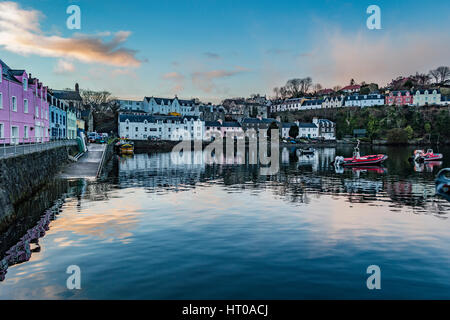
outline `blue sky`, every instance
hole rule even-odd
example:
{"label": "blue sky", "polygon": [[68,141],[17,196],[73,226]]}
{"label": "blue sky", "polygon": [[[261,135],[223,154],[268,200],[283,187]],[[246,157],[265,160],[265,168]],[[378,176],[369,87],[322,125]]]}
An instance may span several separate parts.
{"label": "blue sky", "polygon": [[[417,72],[425,72],[440,65],[450,65],[450,1],[273,1],[259,0],[223,1],[175,0],[160,1],[86,0],[75,1],[53,0],[29,0],[25,1],[1,1],[15,14],[0,13],[0,58],[13,68],[24,68],[53,88],[73,87],[74,82],[79,82],[82,88],[111,91],[115,96],[140,99],[144,96],[177,96],[185,98],[198,97],[203,100],[216,102],[223,98],[259,93],[271,95],[273,87],[283,85],[289,78],[310,76],[324,87],[347,84],[352,77],[357,81],[375,81],[383,85],[398,75],[407,75]],[[93,58],[91,53],[81,52],[84,41],[71,43],[72,39],[89,37],[93,41],[111,42],[115,35],[121,39],[111,47],[99,46],[102,51]],[[66,25],[66,8],[73,3],[81,8],[81,30],[67,30]],[[381,30],[369,30],[366,26],[366,8],[373,3],[381,8]],[[2,33],[4,22],[17,13],[16,25],[24,25],[35,19],[37,24],[22,29],[12,28]],[[21,35],[27,32],[38,40],[21,40]],[[32,18],[19,20],[29,13]],[[119,48],[127,48],[122,52],[114,53]],[[56,43],[52,37],[58,37]]]}

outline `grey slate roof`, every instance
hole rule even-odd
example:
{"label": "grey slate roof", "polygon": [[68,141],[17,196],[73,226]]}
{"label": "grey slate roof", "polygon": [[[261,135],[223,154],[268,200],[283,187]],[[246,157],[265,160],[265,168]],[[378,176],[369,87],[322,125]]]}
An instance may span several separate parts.
{"label": "grey slate roof", "polygon": [[58,99],[67,100],[75,100],[82,101],[82,99],[79,93],[80,92],[69,90],[53,90],[53,96]]}
{"label": "grey slate roof", "polygon": [[129,122],[143,122],[146,120],[150,123],[154,123],[159,120],[160,121],[166,122],[170,120],[175,122],[177,121],[181,122],[185,119],[189,121],[192,120],[197,120],[200,118],[197,116],[182,116],[184,117],[175,116],[152,115],[143,114],[141,115],[132,114],[120,114],[119,117],[119,122],[126,122],[126,120],[129,120]]}

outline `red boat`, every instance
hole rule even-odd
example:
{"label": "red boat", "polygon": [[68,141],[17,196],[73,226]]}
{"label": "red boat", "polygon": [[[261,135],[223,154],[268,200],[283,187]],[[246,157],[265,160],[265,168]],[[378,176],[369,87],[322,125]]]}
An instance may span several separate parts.
{"label": "red boat", "polygon": [[360,156],[359,147],[359,139],[358,144],[355,148],[352,158],[346,158],[339,156],[335,157],[334,165],[343,166],[349,166],[358,167],[367,166],[380,165],[389,157],[383,154],[373,155]]}
{"label": "red boat", "polygon": [[443,155],[439,153],[434,153],[432,149],[428,149],[426,153],[425,154],[424,150],[415,150],[414,153],[413,157],[414,161],[419,162],[431,161],[435,161],[443,159]]}

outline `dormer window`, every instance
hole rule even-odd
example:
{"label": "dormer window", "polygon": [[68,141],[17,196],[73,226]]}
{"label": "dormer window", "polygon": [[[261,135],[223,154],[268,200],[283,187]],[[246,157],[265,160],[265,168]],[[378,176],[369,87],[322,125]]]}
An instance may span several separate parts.
{"label": "dormer window", "polygon": [[28,80],[25,76],[22,81],[23,81],[23,90],[26,91],[28,90]]}

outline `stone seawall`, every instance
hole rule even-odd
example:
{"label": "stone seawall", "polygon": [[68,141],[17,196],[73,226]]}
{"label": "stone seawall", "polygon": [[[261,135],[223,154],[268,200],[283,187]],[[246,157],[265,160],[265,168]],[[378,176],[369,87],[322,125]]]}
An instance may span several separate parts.
{"label": "stone seawall", "polygon": [[76,152],[77,146],[69,147],[64,146],[53,149],[37,152],[4,159],[0,159],[0,231],[14,218],[14,206],[19,203],[25,200],[40,188],[52,179],[62,166],[68,162],[68,155]]}

